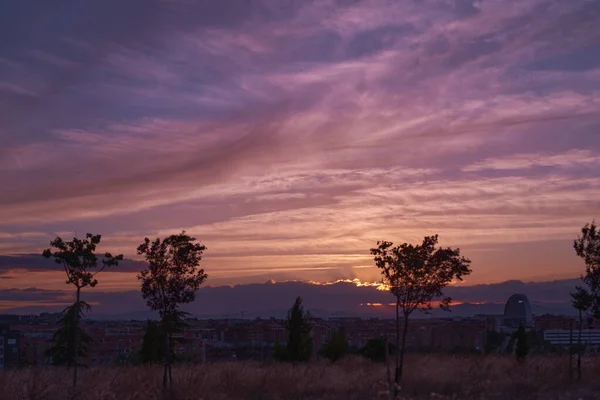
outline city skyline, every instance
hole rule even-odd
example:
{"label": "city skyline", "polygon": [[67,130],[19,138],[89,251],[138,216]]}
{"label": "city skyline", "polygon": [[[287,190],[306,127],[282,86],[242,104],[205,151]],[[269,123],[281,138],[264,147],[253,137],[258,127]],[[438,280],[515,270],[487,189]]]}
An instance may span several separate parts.
{"label": "city skyline", "polygon": [[[57,234],[67,239],[88,233],[103,234],[100,248],[136,260],[135,249],[144,239],[186,231],[208,247],[202,262],[212,286],[288,281],[334,282],[338,280],[380,281],[369,251],[380,240],[417,243],[426,235],[439,234],[441,246],[460,247],[461,253],[472,260],[473,272],[461,287],[517,280],[542,282],[577,278],[585,268],[571,247],[582,226],[600,215],[600,103],[600,54],[594,50],[600,41],[600,3],[535,0],[513,2],[509,8],[499,2],[458,0],[438,2],[238,2],[229,6],[209,2],[145,1],[122,2],[108,1],[77,7],[11,2],[0,7],[0,297],[26,290],[59,291],[67,289],[62,271],[22,262],[26,254],[39,254]],[[127,292],[139,288],[135,268],[125,266],[103,273],[96,291]]]}

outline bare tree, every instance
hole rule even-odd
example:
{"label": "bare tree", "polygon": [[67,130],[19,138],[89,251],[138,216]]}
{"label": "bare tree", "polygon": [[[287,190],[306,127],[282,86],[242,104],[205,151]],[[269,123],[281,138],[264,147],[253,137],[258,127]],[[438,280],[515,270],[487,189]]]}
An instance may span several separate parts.
{"label": "bare tree", "polygon": [[[438,241],[438,235],[423,238],[423,243],[418,245],[404,243],[394,247],[393,242],[381,241],[377,243],[378,247],[371,249],[376,265],[381,271],[384,283],[388,285],[392,294],[396,297],[396,348],[397,346],[395,375],[396,389],[400,383],[402,375],[409,317],[417,309],[428,312],[433,308],[433,302],[439,299],[439,307],[444,310],[449,311],[451,297],[443,297],[443,289],[452,282],[458,280],[472,272],[469,266],[471,261],[461,256],[459,249],[443,248],[436,248]],[[402,311],[403,319],[402,341],[399,343],[400,317],[400,311]]]}
{"label": "bare tree", "polygon": [[203,253],[206,249],[204,245],[197,243],[195,238],[181,232],[180,234],[172,235],[162,241],[158,238],[151,242],[147,237],[137,250],[138,255],[144,255],[149,266],[138,274],[138,279],[142,281],[141,288],[142,296],[150,308],[159,312],[163,334],[163,362],[164,366],[163,377],[163,389],[172,384],[171,364],[173,353],[173,335],[181,325],[181,318],[185,313],[179,310],[179,305],[193,302],[200,286],[208,277],[199,266]]}
{"label": "bare tree", "polygon": [[65,241],[61,238],[57,237],[49,245],[57,250],[55,252],[50,248],[44,250],[43,256],[47,258],[54,258],[56,263],[63,266],[67,279],[66,283],[75,286],[76,290],[76,300],[73,306],[74,314],[73,334],[74,338],[73,348],[70,352],[73,356],[72,364],[74,365],[73,386],[76,386],[79,362],[78,357],[81,352],[80,345],[80,317],[84,308],[90,309],[90,306],[82,302],[80,298],[81,290],[86,287],[94,287],[99,283],[95,276],[107,267],[116,266],[119,261],[123,259],[123,255],[114,256],[110,253],[105,253],[100,266],[98,264],[98,258],[95,253],[97,245],[101,242],[101,235],[95,235],[87,233],[85,239],[79,239],[75,237],[72,241]]}

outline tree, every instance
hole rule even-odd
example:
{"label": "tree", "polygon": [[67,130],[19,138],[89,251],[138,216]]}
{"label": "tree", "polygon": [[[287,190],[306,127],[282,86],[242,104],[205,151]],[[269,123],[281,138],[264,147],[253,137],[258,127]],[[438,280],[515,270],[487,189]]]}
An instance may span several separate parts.
{"label": "tree", "polygon": [[518,329],[515,334],[516,344],[515,354],[518,361],[520,362],[524,362],[529,352],[529,350],[527,334],[524,327],[521,325]]}
{"label": "tree", "polygon": [[[384,283],[388,285],[392,294],[396,297],[396,348],[400,349],[396,354],[395,382],[397,388],[401,381],[409,316],[417,309],[428,312],[433,308],[433,301],[440,298],[439,307],[445,311],[449,311],[451,297],[443,297],[443,289],[453,281],[462,280],[462,277],[471,273],[469,266],[471,261],[461,256],[459,249],[443,248],[436,248],[438,241],[438,235],[423,238],[423,243],[418,245],[404,243],[394,247],[392,242],[384,241],[377,242],[378,247],[370,250],[376,265],[381,271]],[[403,319],[402,341],[399,343],[400,311],[402,311]]]}
{"label": "tree", "polygon": [[600,234],[594,220],[591,224],[586,224],[581,230],[581,235],[574,242],[574,248],[578,256],[584,260],[585,264],[585,272],[581,277],[584,287],[577,287],[575,294],[572,294],[574,304],[577,302],[579,307],[589,304],[589,309],[596,318],[600,318]]}
{"label": "tree", "polygon": [[322,355],[331,361],[335,362],[342,358],[347,354],[348,350],[348,343],[344,336],[340,333],[336,331],[332,335],[330,339],[324,346],[322,350]]}
{"label": "tree", "polygon": [[138,274],[138,278],[141,282],[141,293],[150,308],[159,312],[160,320],[160,325],[164,332],[163,339],[163,389],[172,384],[171,366],[173,355],[173,335],[181,326],[181,317],[183,313],[179,310],[180,305],[193,302],[196,297],[196,292],[207,279],[204,269],[198,267],[206,247],[183,231],[179,234],[169,236],[162,240],[158,238],[151,242],[147,237],[137,250],[138,255],[144,255],[148,264],[147,268]]}
{"label": "tree", "polygon": [[[100,266],[98,266],[98,258],[95,253],[97,245],[101,242],[101,235],[95,235],[87,233],[85,239],[79,239],[76,237],[71,241],[64,241],[61,237],[56,237],[50,244],[51,248],[44,250],[42,254],[45,258],[54,258],[56,263],[63,266],[67,278],[66,283],[75,286],[76,290],[76,300],[74,306],[78,312],[74,312],[74,339],[72,343],[74,347],[72,351],[74,358],[74,367],[73,386],[76,386],[79,361],[80,334],[79,323],[84,309],[89,309],[91,306],[82,304],[80,296],[82,289],[86,287],[94,287],[99,283],[95,276],[107,267],[117,266],[119,261],[123,259],[123,255],[112,256],[112,253],[105,253]],[[57,251],[51,251],[53,247]]]}
{"label": "tree", "polygon": [[584,347],[582,344],[582,335],[584,316],[591,308],[594,300],[591,292],[582,287],[577,286],[575,292],[571,293],[573,308],[578,311],[578,331],[577,354],[577,366],[578,380],[581,380],[581,360]]}
{"label": "tree", "polygon": [[[373,361],[378,362],[384,362],[386,359],[386,340],[379,338],[374,338],[368,340],[364,347],[360,351],[361,355]],[[396,354],[396,349],[394,345],[390,343],[389,355],[393,355]]]}
{"label": "tree", "polygon": [[574,292],[571,294],[573,307],[578,311],[579,317],[579,322],[577,352],[577,365],[578,379],[581,380],[581,362],[583,347],[581,340],[584,316],[588,317],[590,312],[595,318],[600,318],[600,234],[594,220],[591,224],[586,224],[581,230],[581,235],[575,240],[573,244],[576,254],[585,261],[585,273],[581,275],[583,286],[577,286]]}
{"label": "tree", "polygon": [[163,359],[162,346],[163,340],[161,328],[157,322],[150,320],[148,320],[145,327],[139,357],[142,364],[158,363]]}
{"label": "tree", "polygon": [[[82,301],[65,308],[59,323],[59,329],[54,332],[52,339],[54,345],[46,350],[46,356],[51,357],[53,365],[58,366],[74,367],[76,365],[85,367],[86,365],[79,361],[86,358],[88,354],[88,345],[94,342],[91,337],[82,329],[76,325],[76,314],[79,314],[79,320],[83,315],[83,310],[89,310],[90,306],[86,303]],[[74,344],[76,335],[79,335],[79,344],[77,358],[75,355],[75,348]]]}
{"label": "tree", "polygon": [[312,353],[312,338],[310,334],[312,329],[311,316],[309,312],[305,312],[302,303],[302,297],[297,297],[294,304],[288,312],[286,324],[289,334],[287,345],[288,355],[289,361],[294,362],[304,362],[310,360]]}

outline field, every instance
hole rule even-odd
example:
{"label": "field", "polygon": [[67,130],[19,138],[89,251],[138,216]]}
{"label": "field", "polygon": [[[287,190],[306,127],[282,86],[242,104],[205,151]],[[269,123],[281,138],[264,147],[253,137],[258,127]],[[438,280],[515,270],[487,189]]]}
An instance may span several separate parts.
{"label": "field", "polygon": [[[569,365],[567,356],[531,356],[523,366],[510,357],[487,356],[410,355],[407,360],[402,389],[402,399],[585,399],[600,399],[600,357],[588,357],[584,359],[584,374],[581,382],[569,382]],[[246,400],[295,399],[369,399],[386,398],[382,392],[386,390],[386,370],[384,365],[355,358],[343,360],[337,363],[319,362],[296,366],[285,364],[265,364],[246,362],[175,366],[173,370],[174,387],[168,398],[176,400],[217,400],[242,399]],[[63,369],[53,368],[31,368],[0,373],[0,399],[46,400],[75,398],[85,400],[161,399],[161,366],[91,369],[82,371],[76,395],[70,386],[72,373]]]}

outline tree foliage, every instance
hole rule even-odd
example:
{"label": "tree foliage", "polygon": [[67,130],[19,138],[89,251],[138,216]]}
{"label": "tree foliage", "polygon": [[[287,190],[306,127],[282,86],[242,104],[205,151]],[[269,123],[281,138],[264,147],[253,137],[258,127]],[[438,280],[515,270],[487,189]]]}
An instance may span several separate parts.
{"label": "tree foliage", "polygon": [[74,335],[73,342],[74,348],[73,352],[74,362],[73,386],[76,386],[77,380],[77,375],[79,363],[78,359],[80,352],[79,348],[81,340],[80,334],[79,323],[81,317],[84,309],[89,310],[90,306],[81,302],[80,294],[82,289],[86,287],[95,287],[98,282],[96,275],[108,267],[117,266],[119,261],[123,259],[123,255],[114,256],[110,253],[105,253],[100,265],[98,265],[98,256],[95,254],[97,245],[101,242],[101,235],[94,235],[88,232],[83,240],[76,237],[71,241],[64,241],[61,237],[56,237],[50,244],[51,248],[44,250],[42,254],[45,258],[54,258],[56,263],[62,265],[67,278],[66,283],[75,286],[76,290],[76,299],[73,306],[76,311],[73,312],[74,320]]}
{"label": "tree foliage", "polygon": [[330,339],[323,347],[322,352],[323,356],[333,362],[335,362],[344,357],[348,352],[349,345],[347,340],[341,333],[336,331],[332,335]]}
{"label": "tree foliage", "polygon": [[[83,311],[91,308],[86,302],[81,301],[70,306],[65,309],[59,322],[59,328],[54,333],[52,337],[53,346],[46,350],[46,356],[52,357],[52,365],[59,366],[74,367],[76,363],[79,366],[86,366],[86,364],[80,361],[85,359],[88,355],[89,351],[89,345],[93,343],[93,339],[84,330],[77,326],[76,321],[76,314],[79,314],[79,319],[83,318]],[[75,345],[75,338],[77,334],[79,337],[78,357],[75,357],[76,346]]]}
{"label": "tree foliage", "polygon": [[581,235],[574,242],[574,248],[577,255],[585,261],[585,272],[581,277],[584,286],[577,287],[575,292],[571,294],[574,308],[585,313],[589,310],[596,318],[600,318],[600,233],[594,220],[591,224],[586,224],[581,230]]}
{"label": "tree foliage", "polygon": [[163,357],[163,333],[159,323],[155,321],[148,320],[145,327],[142,341],[142,345],[140,349],[139,359],[142,364],[158,363],[162,361]]}
{"label": "tree foliage", "polygon": [[286,323],[286,327],[288,330],[289,336],[287,344],[288,359],[292,362],[304,362],[309,361],[312,355],[313,344],[311,335],[312,327],[311,317],[310,313],[304,310],[301,297],[297,297],[293,306],[288,312]]}
{"label": "tree foliage", "polygon": [[[365,357],[372,361],[379,362],[384,362],[386,355],[386,343],[384,339],[380,338],[373,338],[368,340],[364,347],[360,350],[360,354]],[[396,354],[396,347],[390,343],[389,346],[389,351],[388,355],[392,355]]]}
{"label": "tree foliage", "polygon": [[138,274],[138,278],[141,282],[141,293],[150,308],[159,312],[161,320],[160,325],[164,331],[163,340],[163,361],[164,365],[163,386],[167,387],[167,374],[169,383],[172,383],[171,366],[173,355],[173,336],[181,326],[183,312],[179,310],[180,305],[193,302],[196,296],[196,292],[207,279],[207,275],[199,265],[206,247],[184,232],[179,233],[162,239],[158,238],[151,242],[147,237],[137,250],[138,255],[144,255],[148,264],[146,268]]}
{"label": "tree foliage", "polygon": [[[433,308],[433,302],[438,300],[440,309],[448,311],[452,298],[443,296],[443,289],[451,283],[471,273],[470,260],[460,255],[459,249],[445,248],[436,248],[439,235],[424,237],[422,244],[414,245],[406,243],[395,246],[390,241],[381,241],[377,243],[378,247],[370,249],[376,265],[381,271],[384,283],[388,285],[392,294],[396,297],[396,322],[398,331],[396,345],[399,350],[396,361],[395,383],[399,384],[401,379],[409,316],[417,309],[427,312]],[[399,344],[399,332],[400,310],[403,315],[403,325],[402,342]]]}
{"label": "tree foliage", "polygon": [[79,239],[75,237],[72,241],[64,241],[61,237],[56,237],[49,245],[57,250],[55,252],[50,248],[44,250],[43,256],[47,258],[54,258],[56,263],[63,266],[67,279],[66,283],[73,285],[79,289],[86,287],[95,287],[98,282],[96,275],[107,267],[116,266],[119,261],[123,259],[123,255],[114,256],[110,253],[105,253],[100,266],[98,264],[98,257],[95,253],[97,245],[101,242],[101,235],[95,235],[87,233],[85,239]]}

